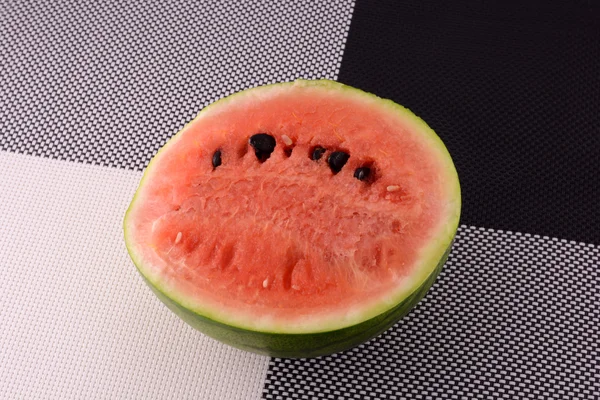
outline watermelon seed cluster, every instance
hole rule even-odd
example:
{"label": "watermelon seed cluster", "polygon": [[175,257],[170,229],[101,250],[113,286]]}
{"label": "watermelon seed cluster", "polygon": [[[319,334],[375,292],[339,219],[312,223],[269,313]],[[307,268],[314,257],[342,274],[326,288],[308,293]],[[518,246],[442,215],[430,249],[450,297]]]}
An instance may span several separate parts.
{"label": "watermelon seed cluster", "polygon": [[[338,174],[347,162],[350,157],[348,153],[341,151],[333,151],[327,159],[328,164],[333,173]],[[354,177],[359,180],[364,181],[368,179],[371,174],[371,170],[369,166],[364,166],[356,169],[354,173]],[[320,160],[326,151],[326,149],[322,147],[318,146],[312,149],[311,155],[311,159],[315,161]]]}
{"label": "watermelon seed cluster", "polygon": [[[256,157],[261,163],[266,161],[271,156],[276,146],[276,139],[271,135],[264,133],[258,133],[253,135],[249,138],[248,142],[254,149]],[[336,174],[340,172],[350,158],[349,154],[343,151],[333,151],[327,158],[328,165],[333,173]],[[371,176],[371,168],[367,166],[363,166],[356,169],[353,176],[360,181],[365,181]],[[315,146],[310,153],[310,158],[314,161],[319,161],[328,150],[320,146]],[[283,151],[287,157],[291,156],[293,148],[293,141],[286,135],[282,135],[282,140],[286,146]],[[221,153],[221,149],[217,149],[212,156],[212,160],[213,170],[222,165]]]}

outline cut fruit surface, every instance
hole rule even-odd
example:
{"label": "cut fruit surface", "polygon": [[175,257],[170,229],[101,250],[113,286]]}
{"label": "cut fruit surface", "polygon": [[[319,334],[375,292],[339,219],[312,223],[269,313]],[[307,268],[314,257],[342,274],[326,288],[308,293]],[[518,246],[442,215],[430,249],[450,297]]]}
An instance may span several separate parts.
{"label": "cut fruit surface", "polygon": [[298,81],[249,89],[212,104],[164,146],[150,163],[124,220],[126,245],[136,266],[157,295],[182,318],[205,333],[238,347],[280,356],[312,356],[346,349],[382,332],[410,310],[431,285],[446,258],[459,222],[460,190],[456,171],[444,144],[428,126],[408,110],[392,102],[332,81]]}

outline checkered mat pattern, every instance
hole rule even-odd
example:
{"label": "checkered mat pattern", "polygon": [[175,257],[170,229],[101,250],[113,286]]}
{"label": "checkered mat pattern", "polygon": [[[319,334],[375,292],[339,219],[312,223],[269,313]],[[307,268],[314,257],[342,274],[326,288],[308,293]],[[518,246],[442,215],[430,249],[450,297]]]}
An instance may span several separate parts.
{"label": "checkered mat pattern", "polygon": [[207,2],[109,2],[50,2],[8,2],[0,16],[0,36],[2,89],[0,95],[3,106],[0,149],[73,161],[140,170],[146,166],[153,154],[203,107],[224,96],[249,87],[297,78],[337,78],[352,11],[352,3],[347,1],[313,3],[245,1]]}
{"label": "checkered mat pattern", "polygon": [[[477,1],[335,1],[316,2],[206,1],[137,2],[11,1],[0,3],[0,399],[138,398],[143,399],[597,399],[600,392],[600,278],[600,216],[598,209],[600,165],[600,6],[590,1],[522,2],[516,5]],[[346,352],[314,359],[279,359],[254,355],[217,343],[184,324],[155,298],[137,275],[122,241],[122,218],[147,163],[155,152],[203,107],[217,99],[244,88],[298,77],[335,79],[405,104],[432,125],[447,145],[458,167],[464,196],[462,224],[448,262],[431,291],[408,316],[379,337]]]}

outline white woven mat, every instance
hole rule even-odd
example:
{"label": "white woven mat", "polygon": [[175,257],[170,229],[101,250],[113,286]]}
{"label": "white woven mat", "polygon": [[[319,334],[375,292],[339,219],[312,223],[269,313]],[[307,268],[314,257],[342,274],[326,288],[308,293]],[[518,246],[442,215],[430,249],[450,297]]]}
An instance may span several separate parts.
{"label": "white woven mat", "polygon": [[0,152],[0,169],[3,173],[0,188],[0,398],[74,398],[249,399],[260,398],[269,358],[232,349],[198,333],[169,311],[148,289],[131,263],[122,239],[122,218],[141,176],[137,172]]}

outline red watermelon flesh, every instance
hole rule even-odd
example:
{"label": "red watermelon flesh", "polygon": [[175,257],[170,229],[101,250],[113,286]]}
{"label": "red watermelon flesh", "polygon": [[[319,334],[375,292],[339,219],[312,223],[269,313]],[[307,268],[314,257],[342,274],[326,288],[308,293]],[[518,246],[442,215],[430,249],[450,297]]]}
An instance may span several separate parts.
{"label": "red watermelon flesh", "polygon": [[[209,106],[163,148],[149,166],[125,223],[131,255],[148,280],[186,307],[208,317],[245,329],[274,332],[297,333],[338,329],[358,323],[386,310],[417,287],[436,268],[436,263],[449,246],[457,226],[460,209],[460,196],[456,172],[442,142],[423,122],[398,105],[332,82],[314,83],[304,81],[245,91]],[[275,149],[265,161],[258,158],[248,140],[257,133],[266,133],[276,139]],[[329,167],[328,158],[336,150],[350,156],[338,174]],[[354,175],[360,167],[369,167],[368,179],[358,180]],[[315,148],[327,149],[320,160],[311,159]],[[211,159],[220,150],[221,164],[215,167]]]}

